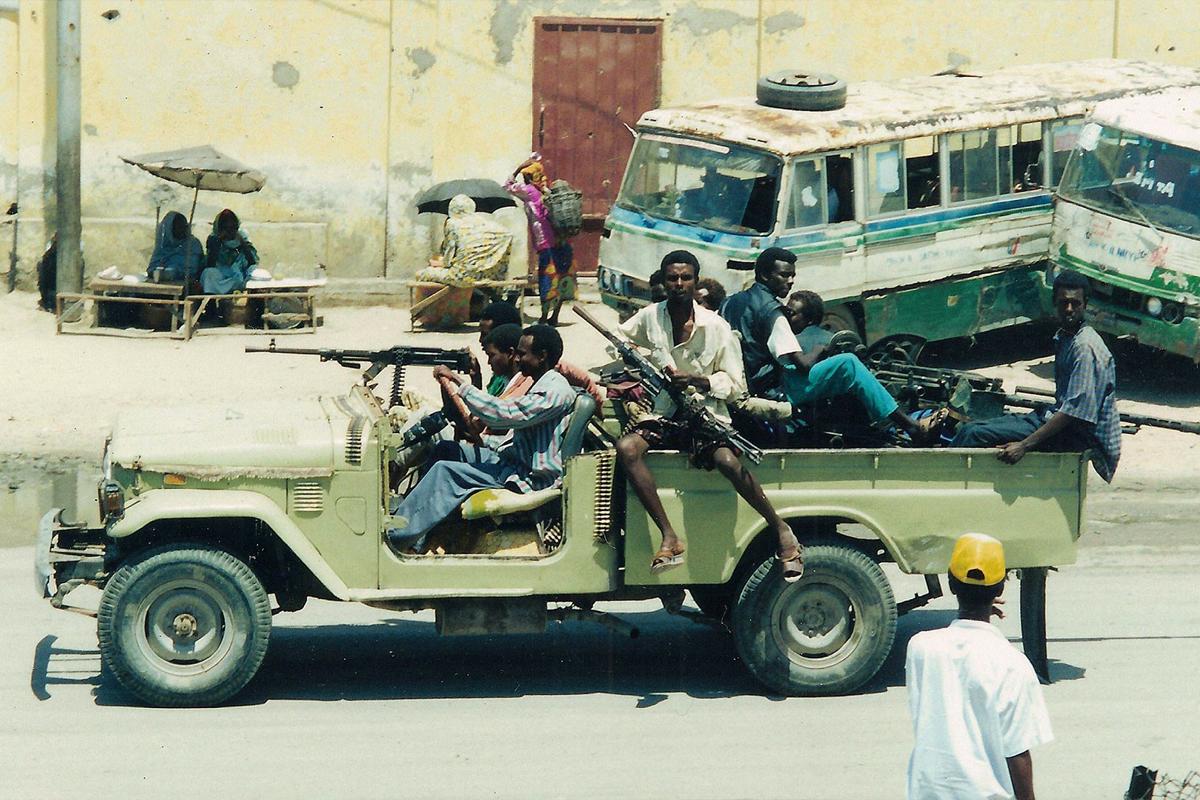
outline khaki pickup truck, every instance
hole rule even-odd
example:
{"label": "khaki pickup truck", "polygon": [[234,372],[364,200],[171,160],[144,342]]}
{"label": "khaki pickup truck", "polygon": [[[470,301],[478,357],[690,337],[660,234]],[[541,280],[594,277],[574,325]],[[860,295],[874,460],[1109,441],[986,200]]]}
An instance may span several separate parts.
{"label": "khaki pickup truck", "polygon": [[[357,602],[395,611],[434,609],[438,631],[444,635],[541,631],[551,622],[590,620],[631,632],[631,626],[593,608],[601,601],[661,598],[670,611],[706,617],[730,629],[747,668],[768,690],[795,695],[850,693],[872,679],[892,647],[898,615],[938,596],[954,538],[969,530],[1002,539],[1010,567],[1024,569],[1022,608],[1027,651],[1044,661],[1044,569],[1074,562],[1082,517],[1087,462],[1076,454],[1031,454],[1015,466],[1003,465],[989,451],[910,449],[768,451],[754,470],[772,503],[807,545],[805,577],[796,584],[784,583],[764,523],[718,475],[693,468],[682,454],[650,453],[663,503],[690,545],[685,566],[656,575],[648,570],[659,534],[616,470],[613,448],[593,425],[591,398],[579,396],[566,436],[566,474],[561,487],[525,495],[490,490],[478,493],[432,535],[428,553],[397,556],[385,541],[389,496],[405,489],[403,436],[371,390],[356,385],[347,395],[300,402],[170,409],[124,414],[107,442],[99,484],[100,528],[70,523],[57,508],[43,516],[35,558],[39,591],[58,607],[73,607],[68,594],[85,583],[103,590],[97,614],[100,652],[107,669],[142,702],[163,706],[212,705],[230,699],[253,678],[267,651],[273,613],[299,610],[309,597]],[[899,603],[881,566],[889,561],[905,573],[926,575],[927,592]],[[687,589],[702,612],[680,608]]]}

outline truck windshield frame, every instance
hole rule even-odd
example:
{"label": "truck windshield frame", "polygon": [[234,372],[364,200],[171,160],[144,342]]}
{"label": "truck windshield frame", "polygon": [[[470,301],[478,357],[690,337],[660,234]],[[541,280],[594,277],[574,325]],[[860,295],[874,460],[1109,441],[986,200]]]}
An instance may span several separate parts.
{"label": "truck windshield frame", "polygon": [[1080,144],[1071,157],[1059,189],[1060,198],[1095,211],[1154,229],[1200,240],[1200,152],[1144,135],[1090,122],[1080,134]]}
{"label": "truck windshield frame", "polygon": [[770,153],[745,147],[653,132],[639,134],[615,205],[652,217],[737,235],[753,236],[769,234],[776,227],[783,159]]}

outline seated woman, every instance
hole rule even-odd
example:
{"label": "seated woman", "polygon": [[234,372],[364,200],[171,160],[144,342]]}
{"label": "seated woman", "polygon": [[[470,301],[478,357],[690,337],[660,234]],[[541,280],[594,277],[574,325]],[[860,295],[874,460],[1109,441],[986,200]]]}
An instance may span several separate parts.
{"label": "seated woman", "polygon": [[156,231],[155,246],[147,268],[147,277],[158,282],[190,282],[199,275],[204,252],[200,241],[191,234],[186,217],[178,211],[170,211],[161,220]]}
{"label": "seated woman", "polygon": [[441,266],[431,266],[418,272],[416,280],[436,282],[458,287],[468,287],[479,281],[503,280],[505,274],[513,240],[512,234],[489,215],[476,212],[476,204],[470,197],[460,194],[452,198],[448,207],[448,217],[444,225],[440,254]]}
{"label": "seated woman", "polygon": [[233,211],[226,209],[218,214],[214,221],[212,234],[208,237],[206,245],[207,254],[206,267],[201,274],[202,291],[207,294],[229,294],[244,288],[249,276],[259,261],[257,251],[240,226],[240,221]]}

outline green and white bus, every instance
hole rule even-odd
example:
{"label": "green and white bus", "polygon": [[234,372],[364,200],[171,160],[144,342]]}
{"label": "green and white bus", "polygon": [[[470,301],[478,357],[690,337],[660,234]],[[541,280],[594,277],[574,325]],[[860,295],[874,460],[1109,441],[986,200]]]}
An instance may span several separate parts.
{"label": "green and white bus", "polygon": [[1091,278],[1093,290],[1088,310],[1089,321],[1097,329],[1200,362],[1200,89],[1192,88],[1100,103],[1082,129],[1056,198],[1051,245],[1052,264],[1078,270]]}
{"label": "green and white bus", "polygon": [[760,105],[751,97],[649,111],[638,122],[635,143],[618,198],[606,221],[600,252],[599,283],[604,302],[628,313],[649,300],[648,280],[667,251],[683,247],[698,255],[704,276],[717,278],[729,292],[751,284],[754,258],[764,247],[781,246],[798,253],[796,288],[814,289],[826,300],[826,328],[855,330],[870,345],[896,343],[915,355],[924,342],[964,336],[1040,318],[1050,311],[1042,289],[1051,226],[1051,192],[1059,181],[1085,114],[1099,101],[1173,86],[1200,85],[1200,70],[1129,61],[1101,60],[1010,68],[982,76],[947,75],[850,85],[844,107],[833,111],[795,111]]}

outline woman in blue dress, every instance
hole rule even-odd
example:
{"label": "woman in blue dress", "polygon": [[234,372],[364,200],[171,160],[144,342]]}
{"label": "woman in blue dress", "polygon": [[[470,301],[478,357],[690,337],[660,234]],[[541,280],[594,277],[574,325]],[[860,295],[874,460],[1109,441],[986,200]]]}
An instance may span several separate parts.
{"label": "woman in blue dress", "polygon": [[204,257],[204,252],[199,240],[191,234],[186,217],[178,211],[169,211],[159,223],[156,233],[155,247],[148,264],[147,275],[151,280],[171,282],[189,282],[198,277]]}

